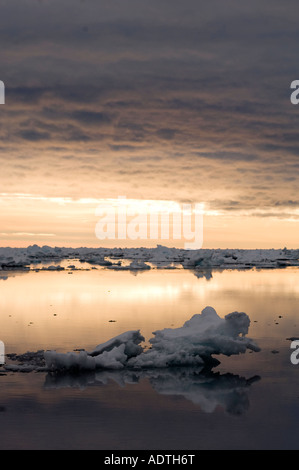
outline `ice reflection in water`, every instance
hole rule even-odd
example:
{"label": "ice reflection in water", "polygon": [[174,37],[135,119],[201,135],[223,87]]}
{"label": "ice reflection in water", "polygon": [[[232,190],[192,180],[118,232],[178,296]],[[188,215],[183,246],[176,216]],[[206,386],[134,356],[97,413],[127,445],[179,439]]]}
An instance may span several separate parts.
{"label": "ice reflection in water", "polygon": [[249,379],[230,373],[223,374],[209,370],[186,367],[188,368],[170,368],[166,370],[128,371],[115,371],[87,372],[78,374],[50,373],[46,375],[44,389],[59,389],[68,387],[84,389],[91,385],[106,385],[109,381],[113,381],[122,387],[128,384],[137,384],[143,379],[148,379],[153,389],[159,394],[184,397],[187,400],[200,407],[203,412],[210,413],[214,412],[219,406],[229,414],[240,415],[246,412],[249,408],[249,402],[248,391],[250,386],[261,378],[258,376],[254,376]]}
{"label": "ice reflection in water", "polygon": [[64,374],[6,372],[0,375],[0,414],[2,430],[0,448],[54,448],[131,449],[135,448],[202,449],[298,449],[299,383],[299,367],[290,362],[290,338],[299,336],[298,306],[299,298],[298,268],[289,268],[282,270],[260,270],[196,271],[198,277],[188,270],[149,270],[133,277],[128,271],[100,270],[64,272],[15,273],[0,281],[1,338],[8,354],[52,348],[65,352],[78,348],[89,349],[125,331],[139,328],[147,340],[152,337],[152,332],[166,327],[177,328],[207,305],[213,305],[221,317],[233,311],[247,312],[251,320],[249,334],[261,346],[261,352],[221,358],[221,364],[211,371],[184,367],[159,370],[92,372],[74,375]]}

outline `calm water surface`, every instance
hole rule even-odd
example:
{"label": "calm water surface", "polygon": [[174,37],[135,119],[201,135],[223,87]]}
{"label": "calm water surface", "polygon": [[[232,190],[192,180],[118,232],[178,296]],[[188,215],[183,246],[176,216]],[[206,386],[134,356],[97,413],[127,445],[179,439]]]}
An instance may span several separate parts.
{"label": "calm water surface", "polygon": [[249,334],[262,348],[261,352],[229,357],[220,357],[221,364],[209,372],[183,368],[139,374],[127,372],[102,372],[77,376],[53,377],[42,372],[22,373],[0,372],[0,449],[7,449],[239,449],[299,449],[299,367],[290,362],[290,337],[299,337],[299,270],[294,267],[282,270],[232,270],[204,273],[200,276],[185,270],[152,270],[136,274],[125,271],[114,271],[105,269],[52,272],[2,273],[0,283],[1,339],[5,344],[7,354],[50,349],[66,352],[78,348],[90,349],[118,334],[131,329],[140,329],[146,340],[152,337],[153,331],[167,327],[179,327],[195,313],[199,313],[207,305],[213,306],[221,317],[233,311],[245,311],[251,319]]}

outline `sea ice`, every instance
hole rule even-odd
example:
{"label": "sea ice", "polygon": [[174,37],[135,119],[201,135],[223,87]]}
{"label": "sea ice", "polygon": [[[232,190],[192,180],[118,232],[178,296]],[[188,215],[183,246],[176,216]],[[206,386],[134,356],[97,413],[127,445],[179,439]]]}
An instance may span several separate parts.
{"label": "sea ice", "polygon": [[129,362],[136,367],[162,367],[188,365],[195,365],[212,363],[216,360],[211,355],[218,354],[223,354],[229,356],[241,353],[245,353],[247,349],[257,351],[261,350],[258,346],[252,339],[245,336],[248,332],[250,321],[248,315],[242,312],[234,312],[227,315],[221,319],[212,307],[206,307],[201,314],[196,314],[181,327],[173,329],[168,328],[154,332],[154,337],[149,340],[153,347],[140,355]]}
{"label": "sea ice", "polygon": [[193,366],[214,365],[220,362],[211,356],[221,354],[229,356],[242,353],[249,349],[257,352],[261,348],[250,338],[246,337],[250,323],[248,315],[242,312],[233,312],[221,318],[212,307],[206,307],[201,314],[196,314],[181,327],[177,328],[167,328],[153,332],[154,337],[150,339],[151,349],[144,350],[140,344],[144,339],[139,330],[128,331],[117,336],[104,343],[100,344],[93,350],[88,352],[83,350],[79,352],[59,353],[55,351],[45,351],[44,355],[46,366],[50,371],[75,369],[82,370],[134,368],[134,369],[161,368],[176,366]]}
{"label": "sea ice", "polygon": [[[132,270],[149,269],[152,265],[160,269],[181,266],[186,269],[193,270],[219,268],[227,269],[240,268],[240,269],[257,267],[264,268],[283,268],[289,266],[299,266],[299,250],[277,249],[207,249],[187,250],[176,248],[171,248],[160,245],[154,248],[110,248],[78,248],[56,247],[32,245],[26,248],[20,248],[0,247],[0,270],[24,269],[38,263],[53,261],[58,262],[67,259],[77,260],[106,268]],[[107,258],[130,261],[132,265],[121,265],[113,263]]]}
{"label": "sea ice", "polygon": [[73,369],[84,370],[94,370],[99,368],[106,369],[119,369],[123,368],[130,358],[138,354],[142,353],[143,349],[140,344],[144,339],[139,330],[133,330],[121,334],[111,339],[104,343],[98,345],[96,348],[89,352],[82,350],[78,352],[58,353],[55,351],[45,351],[44,356],[47,368],[52,371],[55,370],[69,370]]}

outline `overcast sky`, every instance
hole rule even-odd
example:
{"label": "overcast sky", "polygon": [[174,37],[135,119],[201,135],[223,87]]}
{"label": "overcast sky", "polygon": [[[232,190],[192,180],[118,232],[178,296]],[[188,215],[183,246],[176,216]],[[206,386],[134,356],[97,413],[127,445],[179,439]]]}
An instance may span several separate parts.
{"label": "overcast sky", "polygon": [[[94,235],[94,208],[98,199],[119,197],[196,203],[204,201],[207,212],[204,246],[280,247],[297,245],[299,216],[298,180],[299,160],[299,107],[290,103],[290,83],[299,78],[298,55],[299,33],[298,23],[299,1],[183,0],[84,0],[1,0],[0,5],[0,79],[4,81],[6,104],[0,106],[0,157],[1,161],[0,192],[2,217],[1,244],[25,245],[35,242],[51,244],[97,244]],[[62,202],[88,198],[93,202],[79,207]]]}

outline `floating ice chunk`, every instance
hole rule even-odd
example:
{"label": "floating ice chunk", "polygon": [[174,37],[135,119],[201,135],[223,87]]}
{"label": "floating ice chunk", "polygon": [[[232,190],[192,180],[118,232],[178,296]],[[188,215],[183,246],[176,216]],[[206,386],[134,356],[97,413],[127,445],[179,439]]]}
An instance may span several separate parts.
{"label": "floating ice chunk", "polygon": [[140,260],[141,261],[136,260],[138,261],[132,261],[129,266],[129,269],[132,270],[148,270],[152,268],[147,264]]}
{"label": "floating ice chunk", "polygon": [[[107,369],[137,369],[142,370],[154,368],[163,368],[176,366],[212,367],[220,362],[211,356],[218,354],[230,356],[236,354],[245,353],[247,349],[259,351],[259,347],[251,338],[247,337],[250,321],[248,315],[242,312],[233,312],[221,318],[212,307],[206,307],[201,314],[196,314],[181,327],[177,328],[167,328],[153,332],[154,336],[149,341],[152,346],[150,350],[144,350],[141,344],[145,339],[138,330],[127,331],[97,346],[89,352],[84,350],[77,352],[59,353],[55,351],[48,351],[42,352],[46,371],[69,371],[73,370],[86,371],[91,371]],[[41,360],[41,351],[34,353],[27,353],[10,359],[17,359],[27,366],[32,365],[39,369],[44,366]]]}
{"label": "floating ice chunk", "polygon": [[51,371],[52,370],[69,370],[73,369],[84,370],[95,370],[95,362],[93,358],[89,356],[85,351],[81,351],[78,353],[73,352],[63,353],[59,353],[55,351],[45,351],[44,356],[47,368]]}
{"label": "floating ice chunk", "polygon": [[110,351],[103,351],[99,356],[91,356],[85,351],[81,351],[78,353],[73,352],[65,353],[58,353],[55,351],[45,351],[44,355],[47,368],[50,370],[94,370],[98,368],[111,369],[119,369],[124,367],[124,363],[128,360],[126,354],[124,353],[125,345],[123,344],[114,348]]}
{"label": "floating ice chunk", "polygon": [[15,364],[11,363],[4,363],[4,369],[8,371],[21,372],[41,371],[45,370],[44,352],[43,350],[33,351],[27,351],[26,353],[20,354],[11,353],[6,355],[7,359],[15,362]]}
{"label": "floating ice chunk", "polygon": [[134,260],[128,265],[122,265],[120,261],[117,263],[111,264],[107,266],[110,270],[111,269],[122,271],[139,271],[150,270],[151,266],[145,263],[141,260]]}
{"label": "floating ice chunk", "polygon": [[31,372],[36,370],[36,368],[34,365],[18,364],[9,364],[5,366],[5,370],[11,372]]}
{"label": "floating ice chunk", "polygon": [[143,348],[138,344],[145,339],[140,333],[139,330],[134,330],[126,332],[115,337],[104,343],[100,344],[93,350],[89,352],[85,351],[62,353],[58,353],[55,351],[45,351],[44,356],[47,368],[51,371],[62,370],[84,370],[107,369],[119,369],[123,368],[129,359],[143,352]]}
{"label": "floating ice chunk", "polygon": [[208,363],[213,361],[212,354],[223,354],[229,356],[234,354],[245,353],[248,348],[254,351],[261,350],[253,340],[245,336],[247,334],[250,322],[248,315],[242,312],[234,312],[227,315],[223,318],[220,318],[212,307],[206,307],[201,314],[196,314],[180,328],[173,329],[168,328],[154,332],[154,337],[149,340],[153,347],[130,361],[130,365],[137,367],[160,367],[190,365]]}
{"label": "floating ice chunk", "polygon": [[43,267],[42,270],[53,271],[59,271],[64,270],[64,267],[62,267],[59,265],[51,265],[47,267]]}
{"label": "floating ice chunk", "polygon": [[135,356],[143,352],[143,348],[139,344],[146,339],[140,334],[140,330],[131,330],[114,337],[106,342],[100,344],[96,346],[94,350],[90,351],[88,354],[92,356],[97,356],[101,354],[105,351],[110,351],[114,348],[124,344],[124,352],[128,358]]}

